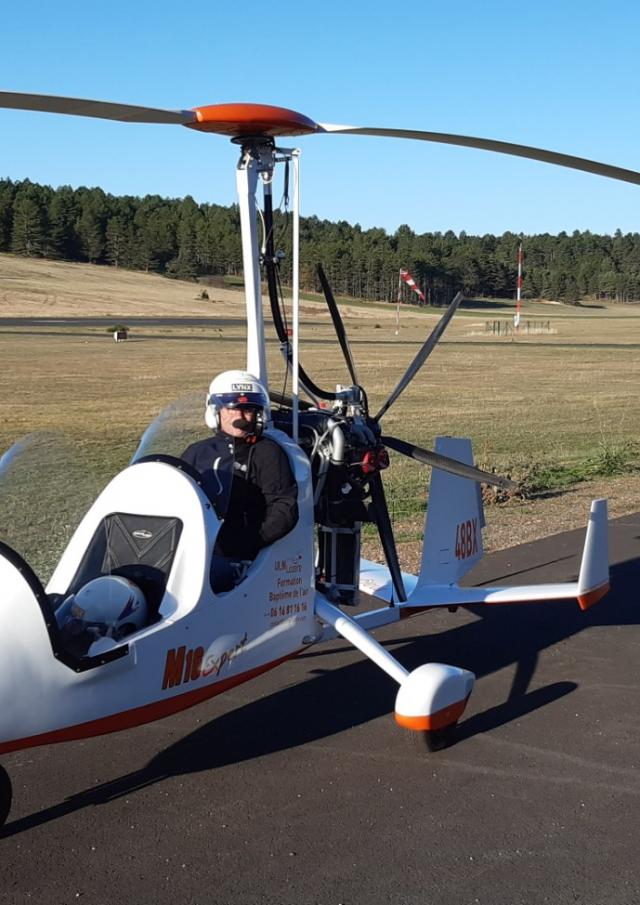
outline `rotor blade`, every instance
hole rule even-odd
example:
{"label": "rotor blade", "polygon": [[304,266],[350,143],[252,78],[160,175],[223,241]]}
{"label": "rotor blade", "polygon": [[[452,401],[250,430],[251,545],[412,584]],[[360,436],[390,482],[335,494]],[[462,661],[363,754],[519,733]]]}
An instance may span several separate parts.
{"label": "rotor blade", "polygon": [[321,264],[317,264],[317,271],[334,326],[338,340],[344,356],[352,381],[353,385],[359,385],[359,381],[357,375],[355,365],[350,348],[343,321],[332,291]]}
{"label": "rotor blade", "polygon": [[375,473],[369,480],[372,505],[381,542],[397,599],[401,603],[406,601],[407,597],[400,567],[382,481],[379,473]]}
{"label": "rotor blade", "polygon": [[0,107],[22,110],[37,111],[99,118],[126,122],[187,125],[196,121],[196,114],[190,110],[168,110],[101,101],[37,94],[27,94],[14,92],[0,91]]}
{"label": "rotor blade", "polygon": [[404,138],[481,149],[539,161],[587,172],[605,177],[640,185],[640,173],[635,171],[557,152],[496,140],[444,133],[388,128],[374,128],[332,124],[319,124],[320,130],[327,133],[350,134],[369,136]]}
{"label": "rotor blade", "polygon": [[422,366],[439,340],[447,326],[464,297],[462,292],[458,292],[434,329],[417,354],[402,378],[374,419],[379,420],[403,391]]}
{"label": "rotor blade", "polygon": [[505,490],[515,490],[519,485],[509,478],[484,471],[474,466],[468,465],[457,460],[419,447],[394,437],[382,436],[381,441],[384,445],[419,462],[477,482],[490,484]]}

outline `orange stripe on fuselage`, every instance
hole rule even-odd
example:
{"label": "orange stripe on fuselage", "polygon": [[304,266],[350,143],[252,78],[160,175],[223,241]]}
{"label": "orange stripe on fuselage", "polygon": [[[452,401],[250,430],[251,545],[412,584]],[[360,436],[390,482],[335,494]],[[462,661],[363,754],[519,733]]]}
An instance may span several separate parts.
{"label": "orange stripe on fuselage", "polygon": [[11,741],[0,743],[0,754],[43,745],[88,738],[123,730],[157,720],[189,708],[259,675],[296,656],[299,651],[246,672],[189,692],[98,719],[65,728]]}

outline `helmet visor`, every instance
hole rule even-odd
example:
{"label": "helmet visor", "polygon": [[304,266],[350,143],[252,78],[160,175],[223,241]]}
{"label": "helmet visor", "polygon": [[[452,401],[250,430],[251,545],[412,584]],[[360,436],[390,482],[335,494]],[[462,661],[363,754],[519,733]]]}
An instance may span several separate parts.
{"label": "helmet visor", "polygon": [[260,409],[265,407],[265,400],[263,394],[256,392],[236,393],[211,394],[208,404],[231,409],[238,408],[249,408]]}

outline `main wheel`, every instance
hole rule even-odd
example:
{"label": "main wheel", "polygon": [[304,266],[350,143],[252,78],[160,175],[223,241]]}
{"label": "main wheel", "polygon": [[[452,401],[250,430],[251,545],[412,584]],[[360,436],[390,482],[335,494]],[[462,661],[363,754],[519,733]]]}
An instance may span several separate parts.
{"label": "main wheel", "polygon": [[4,825],[9,814],[12,801],[12,785],[7,771],[0,765],[0,828]]}
{"label": "main wheel", "polygon": [[409,730],[409,743],[412,749],[421,752],[434,752],[442,750],[449,747],[455,743],[457,735],[457,722],[438,730],[422,731]]}

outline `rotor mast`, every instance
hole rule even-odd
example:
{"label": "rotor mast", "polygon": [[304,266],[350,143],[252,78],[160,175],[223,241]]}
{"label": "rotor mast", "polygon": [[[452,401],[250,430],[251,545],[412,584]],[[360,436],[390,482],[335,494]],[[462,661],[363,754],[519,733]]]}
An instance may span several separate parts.
{"label": "rotor mast", "polygon": [[[258,377],[268,391],[268,380],[261,282],[261,266],[267,259],[273,266],[277,257],[273,245],[273,216],[272,185],[275,166],[277,162],[293,162],[294,178],[292,273],[292,360],[293,434],[296,441],[298,432],[299,364],[298,354],[299,318],[299,150],[276,148],[274,139],[268,135],[233,139],[242,145],[242,152],[237,168],[237,185],[240,212],[247,323],[247,371]],[[258,240],[256,192],[259,180],[263,185],[264,213],[261,217],[264,233],[261,247]],[[270,284],[270,291],[278,292]]]}
{"label": "rotor mast", "polygon": [[256,193],[259,179],[270,189],[275,163],[274,141],[268,137],[242,138],[242,151],[236,174],[240,216],[247,324],[247,370],[258,378],[268,390],[268,385],[262,300],[260,262],[260,250],[258,241]]}

